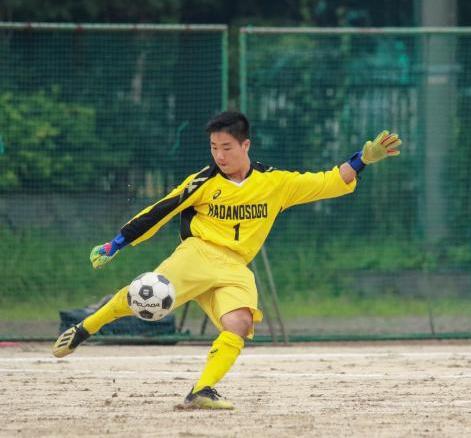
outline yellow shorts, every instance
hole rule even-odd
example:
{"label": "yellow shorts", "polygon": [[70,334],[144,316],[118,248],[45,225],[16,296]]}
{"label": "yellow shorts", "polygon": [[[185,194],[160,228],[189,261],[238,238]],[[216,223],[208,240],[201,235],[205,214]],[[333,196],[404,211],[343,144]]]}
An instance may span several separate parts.
{"label": "yellow shorts", "polygon": [[[260,323],[264,315],[258,308],[258,298],[254,275],[247,267],[243,258],[233,251],[191,236],[183,241],[175,250],[172,255],[160,264],[154,271],[164,275],[173,283],[176,293],[176,307],[180,306],[190,300],[195,300],[208,316],[219,331],[223,330],[220,320],[223,315],[236,309],[247,307],[252,311],[254,323]],[[253,327],[248,337],[253,338]]]}

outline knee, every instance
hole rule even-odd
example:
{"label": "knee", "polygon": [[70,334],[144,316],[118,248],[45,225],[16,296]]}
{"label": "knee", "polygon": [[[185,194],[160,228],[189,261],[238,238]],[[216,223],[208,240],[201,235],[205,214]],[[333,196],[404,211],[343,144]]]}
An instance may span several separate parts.
{"label": "knee", "polygon": [[251,330],[253,326],[253,319],[252,312],[247,308],[241,308],[230,312],[226,314],[221,317],[221,322],[224,329],[225,330],[232,332],[242,337],[247,337]]}

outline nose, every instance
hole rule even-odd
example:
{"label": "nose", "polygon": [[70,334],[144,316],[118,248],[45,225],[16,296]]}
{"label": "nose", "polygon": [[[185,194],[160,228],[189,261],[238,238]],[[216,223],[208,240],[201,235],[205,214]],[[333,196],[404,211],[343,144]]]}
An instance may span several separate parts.
{"label": "nose", "polygon": [[217,151],[216,154],[216,160],[219,161],[224,161],[224,153],[221,151]]}

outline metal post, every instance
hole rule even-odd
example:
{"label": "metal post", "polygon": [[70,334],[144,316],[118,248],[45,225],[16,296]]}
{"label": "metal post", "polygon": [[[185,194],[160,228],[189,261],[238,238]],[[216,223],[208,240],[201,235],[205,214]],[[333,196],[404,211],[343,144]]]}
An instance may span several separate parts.
{"label": "metal post", "polygon": [[221,59],[221,67],[222,71],[221,72],[222,78],[221,85],[222,83],[221,98],[221,111],[227,110],[228,104],[228,33],[227,29],[223,31],[222,36]]}
{"label": "metal post", "polygon": [[[423,205],[423,223],[427,245],[432,245],[437,243],[447,235],[447,196],[443,189],[447,159],[446,160],[448,145],[452,144],[454,136],[456,107],[456,84],[458,69],[455,59],[456,55],[456,38],[452,35],[436,35],[432,34],[423,38],[422,63],[424,70],[424,76],[421,88],[421,98],[424,129],[423,141],[424,153],[424,179],[425,197]],[[419,14],[422,26],[456,26],[456,0],[421,0]]]}
{"label": "metal post", "polygon": [[279,303],[277,291],[276,286],[268,258],[267,253],[265,246],[263,246],[261,251],[264,264],[267,275],[272,298],[273,305],[277,316],[278,322],[282,335],[284,343],[288,344],[289,340],[286,332],[279,307]]}
{"label": "metal post", "polygon": [[182,315],[177,330],[180,334],[182,332],[187,316],[190,303],[191,302],[187,302],[184,306]]}
{"label": "metal post", "polygon": [[271,320],[270,312],[268,308],[267,302],[264,289],[263,289],[255,260],[251,261],[251,266],[254,273],[256,284],[259,294],[261,306],[266,320],[273,343],[276,344],[277,342],[277,338],[275,330]]}
{"label": "metal post", "polygon": [[243,113],[247,113],[247,70],[246,47],[246,34],[244,29],[240,29],[239,36],[239,89],[240,99],[239,106],[240,104],[240,109]]}
{"label": "metal post", "polygon": [[204,335],[207,325],[208,319],[209,319],[207,315],[205,313],[204,318],[201,327],[200,331],[200,335]]}

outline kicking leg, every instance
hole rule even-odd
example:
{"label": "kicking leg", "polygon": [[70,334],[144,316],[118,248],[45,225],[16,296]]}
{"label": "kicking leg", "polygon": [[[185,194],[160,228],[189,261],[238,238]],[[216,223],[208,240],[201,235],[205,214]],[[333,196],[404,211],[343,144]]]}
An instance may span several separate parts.
{"label": "kicking leg", "polygon": [[127,297],[128,285],[118,292],[103,306],[94,313],[86,318],[80,323],[70,328],[61,334],[53,346],[53,354],[57,357],[63,357],[71,353],[84,341],[91,335],[99,331],[102,326],[122,317],[133,315],[133,311],[130,308],[127,302]]}

